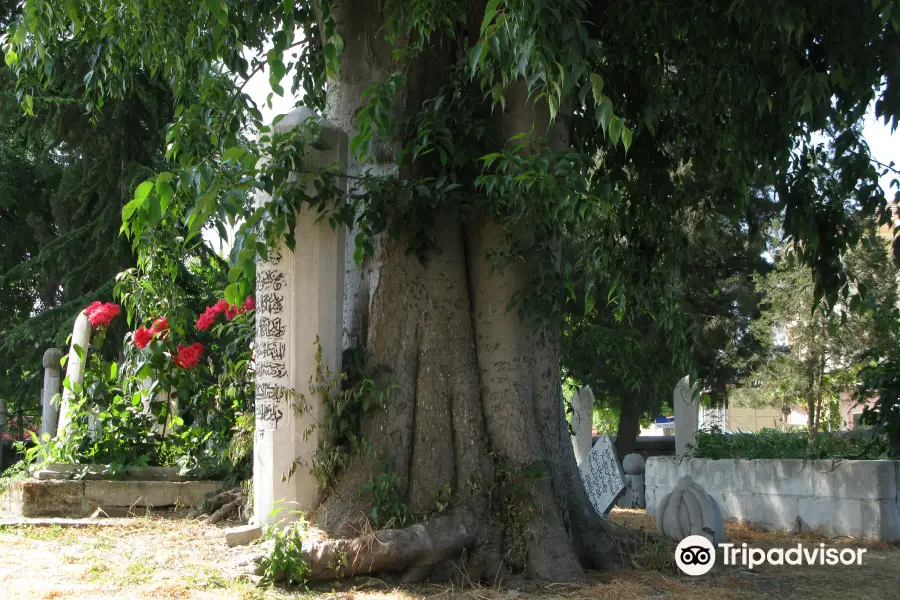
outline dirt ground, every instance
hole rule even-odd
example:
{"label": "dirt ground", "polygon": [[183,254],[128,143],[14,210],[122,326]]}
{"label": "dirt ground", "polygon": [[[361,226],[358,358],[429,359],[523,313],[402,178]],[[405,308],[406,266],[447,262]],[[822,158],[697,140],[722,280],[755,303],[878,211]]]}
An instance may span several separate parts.
{"label": "dirt ground", "polygon": [[[627,561],[627,566],[612,573],[591,573],[589,581],[579,584],[524,584],[512,587],[455,588],[445,585],[396,586],[377,578],[359,578],[336,585],[318,586],[306,591],[259,587],[237,578],[253,547],[227,548],[222,529],[196,520],[157,515],[140,518],[116,520],[104,527],[76,528],[16,526],[0,528],[0,600],[53,599],[218,599],[332,598],[342,600],[423,599],[508,600],[591,599],[624,600],[647,598],[718,600],[748,600],[794,598],[833,600],[852,598],[896,600],[900,597],[900,548],[885,544],[761,532],[734,522],[726,526],[727,541],[764,548],[796,546],[797,542],[817,546],[822,542],[834,546],[867,548],[863,566],[769,567],[746,568],[717,565],[710,574],[694,578],[681,575],[674,566],[672,547],[650,543]],[[633,532],[654,529],[653,518],[640,511],[615,510],[611,518]]]}

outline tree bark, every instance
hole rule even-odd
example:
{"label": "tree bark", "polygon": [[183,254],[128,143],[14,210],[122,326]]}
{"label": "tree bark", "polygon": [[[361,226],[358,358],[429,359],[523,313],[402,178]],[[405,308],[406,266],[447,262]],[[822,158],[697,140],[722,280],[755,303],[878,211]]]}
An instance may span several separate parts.
{"label": "tree bark", "polygon": [[620,459],[626,455],[633,452],[636,446],[636,438],[640,430],[640,419],[642,412],[642,406],[639,399],[635,398],[629,394],[624,394],[623,398],[617,432],[616,443],[616,448],[617,454]]}

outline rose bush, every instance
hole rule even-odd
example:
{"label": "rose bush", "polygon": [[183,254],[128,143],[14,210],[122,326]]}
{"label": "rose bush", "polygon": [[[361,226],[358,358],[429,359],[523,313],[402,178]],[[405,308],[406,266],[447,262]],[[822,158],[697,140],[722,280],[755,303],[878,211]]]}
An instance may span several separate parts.
{"label": "rose bush", "polygon": [[[52,462],[106,464],[116,473],[131,466],[180,466],[183,473],[239,479],[249,475],[254,389],[250,346],[255,332],[255,302],[250,296],[238,307],[221,300],[206,310],[195,320],[174,311],[175,321],[158,313],[141,319],[133,295],[123,291],[120,295],[129,303],[128,314],[138,326],[126,336],[124,354],[116,361],[104,359],[102,350],[108,325],[123,311],[118,304],[95,302],[84,310],[96,330],[89,348],[76,351],[85,353],[86,364],[84,381],[80,386],[67,380],[63,383],[72,393],[73,419],[65,439],[37,440],[41,451],[34,454]],[[195,328],[185,325],[193,321]]]}

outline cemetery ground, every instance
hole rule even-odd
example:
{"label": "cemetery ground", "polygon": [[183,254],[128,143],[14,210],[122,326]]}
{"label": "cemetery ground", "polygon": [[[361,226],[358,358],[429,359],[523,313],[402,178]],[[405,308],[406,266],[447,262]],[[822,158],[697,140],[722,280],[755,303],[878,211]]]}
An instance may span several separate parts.
{"label": "cemetery ground", "polygon": [[[87,528],[14,526],[0,528],[0,598],[14,600],[79,598],[104,599],[146,598],[161,599],[243,599],[332,598],[343,600],[429,599],[496,600],[602,599],[629,600],[640,598],[750,600],[769,598],[813,598],[824,600],[851,598],[896,599],[900,588],[900,548],[884,543],[824,539],[815,536],[762,532],[737,523],[726,523],[727,541],[765,548],[824,543],[868,549],[862,567],[758,567],[753,570],[719,565],[708,575],[692,579],[677,572],[672,557],[672,545],[650,542],[615,572],[590,574],[589,581],[579,584],[513,584],[502,587],[481,586],[456,588],[446,585],[398,586],[377,578],[365,577],[317,586],[305,591],[257,586],[239,575],[247,569],[241,567],[254,552],[254,546],[227,548],[222,527],[168,514],[116,520],[109,525]],[[653,518],[644,512],[614,509],[613,520],[635,534],[654,529]]]}

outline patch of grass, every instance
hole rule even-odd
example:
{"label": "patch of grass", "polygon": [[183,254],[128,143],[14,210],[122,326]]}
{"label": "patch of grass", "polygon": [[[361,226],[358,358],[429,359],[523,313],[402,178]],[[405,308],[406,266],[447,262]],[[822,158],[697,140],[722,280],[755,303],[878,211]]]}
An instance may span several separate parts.
{"label": "patch of grass", "polygon": [[118,578],[123,586],[133,585],[139,585],[147,583],[151,580],[156,569],[152,566],[144,559],[139,559],[131,562],[127,565]]}
{"label": "patch of grass", "polygon": [[641,537],[638,548],[627,557],[631,567],[639,571],[653,571],[674,575],[678,573],[675,562],[672,544],[668,540],[646,534]]}
{"label": "patch of grass", "polygon": [[109,566],[104,562],[98,561],[92,563],[83,574],[83,579],[90,582],[98,582],[105,578],[109,572]]}

